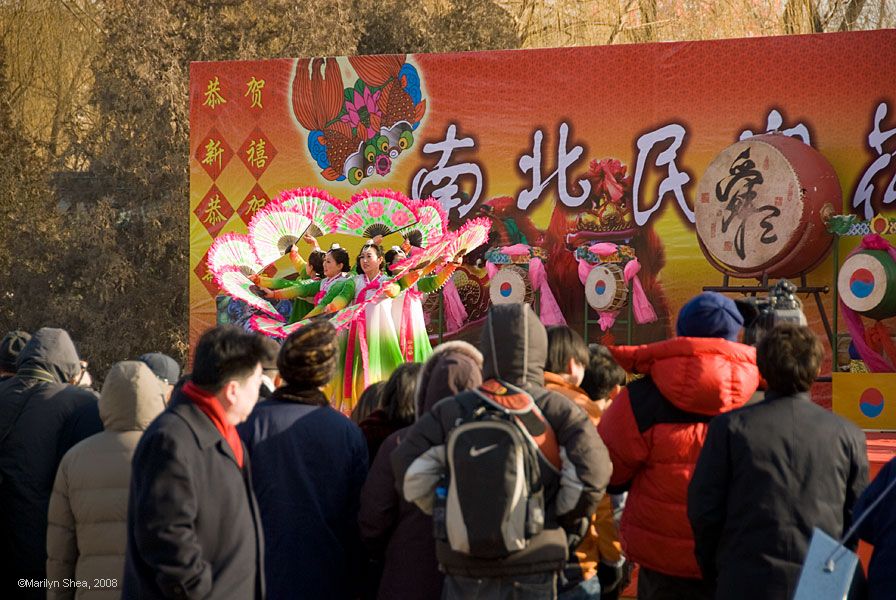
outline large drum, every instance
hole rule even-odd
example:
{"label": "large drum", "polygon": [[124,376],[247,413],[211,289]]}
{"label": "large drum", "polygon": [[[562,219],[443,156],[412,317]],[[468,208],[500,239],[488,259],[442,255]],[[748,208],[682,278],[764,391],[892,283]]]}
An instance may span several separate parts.
{"label": "large drum", "polygon": [[806,273],[823,261],[831,247],[833,236],[826,231],[825,219],[842,211],[842,194],[838,178],[832,166],[820,153],[798,139],[778,134],[766,134],[749,138],[729,146],[712,161],[698,184],[695,206],[696,229],[701,249],[711,264],[722,273],[741,278],[790,278]]}
{"label": "large drum", "polygon": [[872,319],[879,320],[896,316],[896,263],[887,251],[864,249],[850,256],[844,263],[839,272],[837,284],[839,294],[844,304],[855,312]]}

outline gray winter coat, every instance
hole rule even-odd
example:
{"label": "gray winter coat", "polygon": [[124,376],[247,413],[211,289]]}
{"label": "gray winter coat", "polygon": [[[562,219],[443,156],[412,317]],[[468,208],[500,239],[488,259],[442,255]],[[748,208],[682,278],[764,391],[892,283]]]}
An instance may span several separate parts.
{"label": "gray winter coat", "polygon": [[105,430],[79,443],[66,453],[58,469],[49,507],[47,541],[47,577],[51,580],[71,579],[88,582],[92,589],[59,587],[48,591],[48,598],[90,600],[120,598],[124,570],[127,535],[127,512],[132,456],[143,431],[155,417],[163,411],[166,388],[143,362],[119,362],[112,367],[105,380],[99,404],[100,413]]}

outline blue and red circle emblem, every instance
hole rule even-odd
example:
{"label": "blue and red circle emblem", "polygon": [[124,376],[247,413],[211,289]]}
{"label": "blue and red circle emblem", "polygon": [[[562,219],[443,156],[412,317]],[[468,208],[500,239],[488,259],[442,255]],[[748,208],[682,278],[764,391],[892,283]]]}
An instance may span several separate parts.
{"label": "blue and red circle emblem", "polygon": [[510,296],[513,290],[513,287],[511,283],[506,281],[500,284],[499,292],[501,296],[506,298]]}
{"label": "blue and red circle emblem", "polygon": [[857,268],[850,277],[849,283],[849,287],[854,296],[858,298],[866,298],[872,293],[875,283],[873,274],[868,269],[862,268]]}
{"label": "blue and red circle emblem", "polygon": [[601,279],[596,282],[595,287],[595,292],[599,295],[603,295],[607,289],[607,282]]}
{"label": "blue and red circle emblem", "polygon": [[862,394],[859,400],[859,407],[862,414],[869,418],[876,418],[882,413],[884,406],[884,398],[882,393],[876,388],[867,388]]}

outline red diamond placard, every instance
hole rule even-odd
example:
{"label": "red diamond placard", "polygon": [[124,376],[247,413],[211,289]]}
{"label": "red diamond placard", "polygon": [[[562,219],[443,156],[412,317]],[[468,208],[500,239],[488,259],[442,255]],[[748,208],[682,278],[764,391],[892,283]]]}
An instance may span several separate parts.
{"label": "red diamond placard", "polygon": [[234,211],[228,200],[216,185],[212,185],[208,192],[194,211],[194,213],[212,237],[216,237],[232,216]]}
{"label": "red diamond placard", "polygon": [[256,179],[260,177],[273,160],[278,151],[257,126],[247,139],[243,143],[238,152],[240,158]]}
{"label": "red diamond placard", "polygon": [[247,226],[258,210],[266,206],[270,199],[264,190],[256,183],[237,210],[237,213]]}
{"label": "red diamond placard", "polygon": [[217,296],[219,288],[213,276],[208,267],[208,250],[194,269],[195,274],[208,292],[213,298]]}
{"label": "red diamond placard", "polygon": [[213,180],[217,178],[226,166],[233,156],[233,151],[229,146],[224,138],[214,127],[203,139],[196,151],[195,156],[196,160]]}

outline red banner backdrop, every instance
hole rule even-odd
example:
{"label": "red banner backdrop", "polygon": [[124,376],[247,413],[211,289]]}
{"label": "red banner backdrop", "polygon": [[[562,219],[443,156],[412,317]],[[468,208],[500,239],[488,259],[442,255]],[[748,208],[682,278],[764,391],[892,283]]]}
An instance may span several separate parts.
{"label": "red banner backdrop", "polygon": [[[226,232],[244,232],[254,212],[285,188],[316,185],[343,199],[364,188],[392,188],[416,197],[435,196],[449,212],[453,224],[484,213],[493,219],[497,245],[521,241],[543,248],[548,282],[569,324],[581,329],[585,318],[585,292],[569,242],[604,240],[629,243],[641,262],[640,282],[660,318],[656,323],[632,327],[632,340],[647,341],[669,335],[676,308],[705,286],[721,284],[722,274],[711,267],[700,250],[693,218],[698,182],[714,158],[729,145],[753,135],[778,130],[816,148],[833,166],[843,192],[843,209],[867,219],[896,201],[896,30],[701,42],[451,54],[194,63],[191,69],[191,231],[190,340],[216,322],[216,286],[204,263],[212,239]],[[454,276],[473,321],[487,303],[487,271],[471,264]],[[809,285],[832,285],[831,258],[808,274]],[[807,303],[808,318],[818,327],[818,311]]]}

